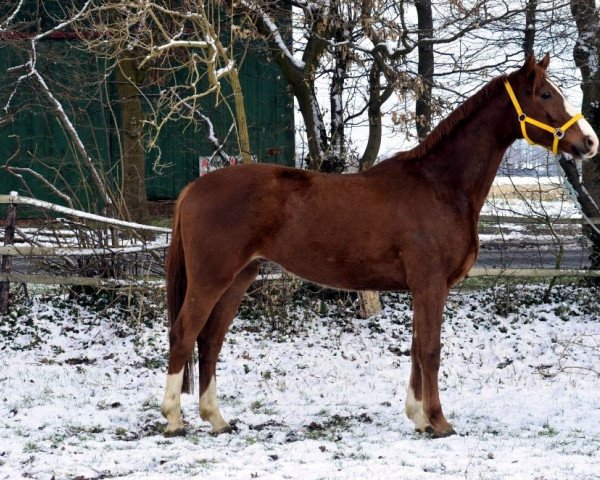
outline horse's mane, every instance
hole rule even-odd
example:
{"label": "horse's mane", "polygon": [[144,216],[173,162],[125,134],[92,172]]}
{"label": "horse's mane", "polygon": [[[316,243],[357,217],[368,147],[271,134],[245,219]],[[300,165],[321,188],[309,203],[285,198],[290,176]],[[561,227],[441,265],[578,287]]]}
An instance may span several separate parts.
{"label": "horse's mane", "polygon": [[470,97],[452,112],[434,128],[434,129],[422,142],[411,150],[398,152],[388,159],[391,160],[408,160],[420,158],[424,156],[430,151],[442,140],[450,136],[460,123],[469,117],[483,106],[488,103],[490,99],[498,93],[500,89],[504,90],[503,82],[507,78],[506,74],[494,78],[490,81],[476,93]]}

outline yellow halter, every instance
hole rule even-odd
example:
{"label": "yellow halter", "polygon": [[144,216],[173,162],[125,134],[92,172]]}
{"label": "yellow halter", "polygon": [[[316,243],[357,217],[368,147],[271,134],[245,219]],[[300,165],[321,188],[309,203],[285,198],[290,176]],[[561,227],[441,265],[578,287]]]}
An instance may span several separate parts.
{"label": "yellow halter", "polygon": [[[575,115],[563,125],[558,128],[553,127],[529,117],[523,112],[520,106],[512,88],[508,80],[504,80],[504,84],[517,113],[523,136],[530,145],[539,145],[551,151],[556,155],[558,154],[558,143],[564,136],[566,130],[584,116],[580,112]],[[526,123],[532,124],[553,134],[554,138],[553,144],[551,148],[538,144],[531,140],[527,134],[526,127]]]}

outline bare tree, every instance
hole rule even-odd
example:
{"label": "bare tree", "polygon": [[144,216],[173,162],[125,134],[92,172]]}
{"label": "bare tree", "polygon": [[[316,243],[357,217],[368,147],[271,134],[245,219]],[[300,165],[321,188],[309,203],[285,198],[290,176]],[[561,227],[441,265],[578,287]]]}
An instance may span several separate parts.
{"label": "bare tree", "polygon": [[[435,119],[447,112],[451,105],[433,95],[433,87],[467,96],[482,84],[489,73],[502,70],[520,55],[521,45],[507,34],[496,44],[489,33],[503,30],[525,15],[526,5],[522,2],[478,1],[465,5],[463,1],[434,5],[428,0],[393,2],[389,0],[366,0],[355,2],[347,0],[317,1],[293,0],[294,16],[290,35],[290,25],[282,20],[280,2],[264,0],[242,0],[233,4],[233,12],[243,19],[239,27],[266,41],[273,60],[277,63],[296,98],[305,129],[308,152],[306,163],[309,168],[330,171],[342,171],[351,167],[365,168],[373,164],[379,154],[382,137],[382,115],[390,112],[401,129],[419,120],[419,137],[423,136],[432,128]],[[367,142],[362,152],[357,152],[348,133],[359,124],[368,129]],[[324,84],[328,85],[328,102],[320,91]],[[460,81],[460,89],[455,88],[457,77]],[[330,119],[330,129],[326,127],[328,115]]]}
{"label": "bare tree", "polygon": [[[224,150],[226,143],[239,152],[244,162],[252,161],[243,95],[237,66],[244,53],[243,40],[237,40],[219,1],[200,0],[141,2],[133,0],[88,1],[81,3],[57,5],[41,17],[40,12],[23,0],[11,8],[0,8],[0,31],[5,39],[16,39],[13,45],[23,46],[27,57],[21,65],[9,68],[10,78],[2,82],[5,95],[0,125],[12,122],[20,105],[16,100],[23,89],[42,92],[53,116],[63,127],[79,159],[88,173],[104,205],[113,207],[113,212],[142,222],[148,216],[145,167],[149,150],[156,149],[154,166],[157,170],[164,166],[158,140],[166,124],[174,121],[202,126],[214,148],[214,157],[229,164],[229,157]],[[56,92],[59,82],[49,83],[37,65],[37,53],[42,42],[59,37],[74,40],[70,47],[92,53],[85,58],[96,59],[104,70],[88,82],[96,82],[96,97],[103,96],[107,106],[111,107],[109,91],[115,83],[119,107],[110,111],[119,128],[116,133],[121,157],[119,174],[104,175],[105,159],[94,157],[94,153],[78,130],[78,125]],[[231,112],[232,126],[229,131],[217,132],[210,117],[216,107]],[[62,190],[34,169],[27,173],[15,165],[8,165],[9,171],[24,181],[26,176],[34,177],[56,192]],[[121,181],[120,187],[113,182],[117,177]],[[67,60],[57,59],[58,64]]]}
{"label": "bare tree", "polygon": [[[600,130],[600,71],[598,61],[600,57],[600,14],[593,0],[571,0],[570,5],[571,11],[577,27],[578,35],[573,54],[576,65],[580,69],[582,78],[581,86],[583,91],[582,112],[596,132]],[[596,157],[583,163],[581,180],[579,173],[572,160],[562,157],[561,162],[565,173],[575,192],[584,214],[588,217],[600,217],[600,171]],[[600,231],[596,226],[590,225],[586,232],[594,245],[590,256],[592,268],[596,269],[600,268]]]}
{"label": "bare tree", "polygon": [[421,83],[417,96],[415,109],[417,134],[420,140],[424,139],[431,130],[432,112],[432,94],[434,71],[435,64],[433,44],[423,40],[432,40],[433,36],[433,18],[431,0],[415,0],[418,20],[418,37],[419,41],[418,52],[418,72]]}
{"label": "bare tree", "polygon": [[[144,132],[149,133],[148,149],[158,149],[158,141],[165,126],[170,122],[180,120],[207,125],[211,140],[218,154],[222,154],[223,144],[216,138],[210,116],[204,106],[210,102],[214,105],[227,104],[229,100],[223,92],[222,84],[227,81],[233,92],[233,105],[228,105],[234,116],[233,123],[239,143],[239,150],[244,162],[251,162],[251,155],[243,94],[240,83],[237,63],[233,50],[234,38],[229,35],[231,44],[226,46],[222,42],[221,25],[224,19],[218,9],[221,5],[218,1],[190,0],[171,5],[169,1],[141,2],[130,0],[94,1],[86,15],[77,23],[78,31],[88,49],[108,60],[115,73],[120,101],[123,169],[122,193],[131,215],[139,221],[147,214],[145,187],[145,157]],[[158,95],[149,98],[145,95],[151,88],[158,89]],[[160,151],[154,167],[159,168],[163,163]]]}

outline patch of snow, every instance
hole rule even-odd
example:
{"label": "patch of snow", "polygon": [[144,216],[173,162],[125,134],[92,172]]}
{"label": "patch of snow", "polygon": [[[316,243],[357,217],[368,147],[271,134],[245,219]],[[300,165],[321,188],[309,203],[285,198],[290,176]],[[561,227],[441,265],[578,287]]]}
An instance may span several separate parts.
{"label": "patch of snow", "polygon": [[31,305],[21,304],[0,320],[0,471],[3,478],[164,478],[303,478],[308,479],[391,478],[432,479],[597,479],[600,475],[600,410],[598,402],[598,356],[600,345],[598,290],[556,286],[548,303],[540,302],[545,286],[452,293],[447,305],[442,337],[441,395],[446,414],[460,435],[434,441],[415,433],[403,410],[409,371],[411,301],[407,295],[383,295],[384,312],[369,320],[359,320],[340,310],[326,314],[309,303],[288,310],[288,322],[298,322],[297,334],[272,334],[267,330],[268,318],[237,319],[227,338],[217,367],[219,403],[225,416],[237,425],[237,433],[209,437],[209,425],[199,419],[196,397],[182,396],[184,420],[188,425],[187,437],[165,439],[160,432],[165,423],[159,412],[166,377],[167,331],[161,305],[146,305],[145,314],[129,319],[125,310],[92,299],[86,308],[55,290],[34,296]]}

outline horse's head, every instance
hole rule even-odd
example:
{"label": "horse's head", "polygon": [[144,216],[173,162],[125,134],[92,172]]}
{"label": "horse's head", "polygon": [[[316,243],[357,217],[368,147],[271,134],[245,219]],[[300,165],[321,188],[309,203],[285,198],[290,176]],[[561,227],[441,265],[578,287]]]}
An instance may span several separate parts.
{"label": "horse's head", "polygon": [[522,67],[509,75],[505,84],[515,108],[515,117],[518,117],[522,134],[530,143],[544,146],[556,154],[560,151],[577,157],[588,158],[595,156],[597,152],[599,143],[598,138],[588,122],[571,106],[559,89],[545,74],[551,57],[548,54],[537,64],[534,56],[530,55]]}

